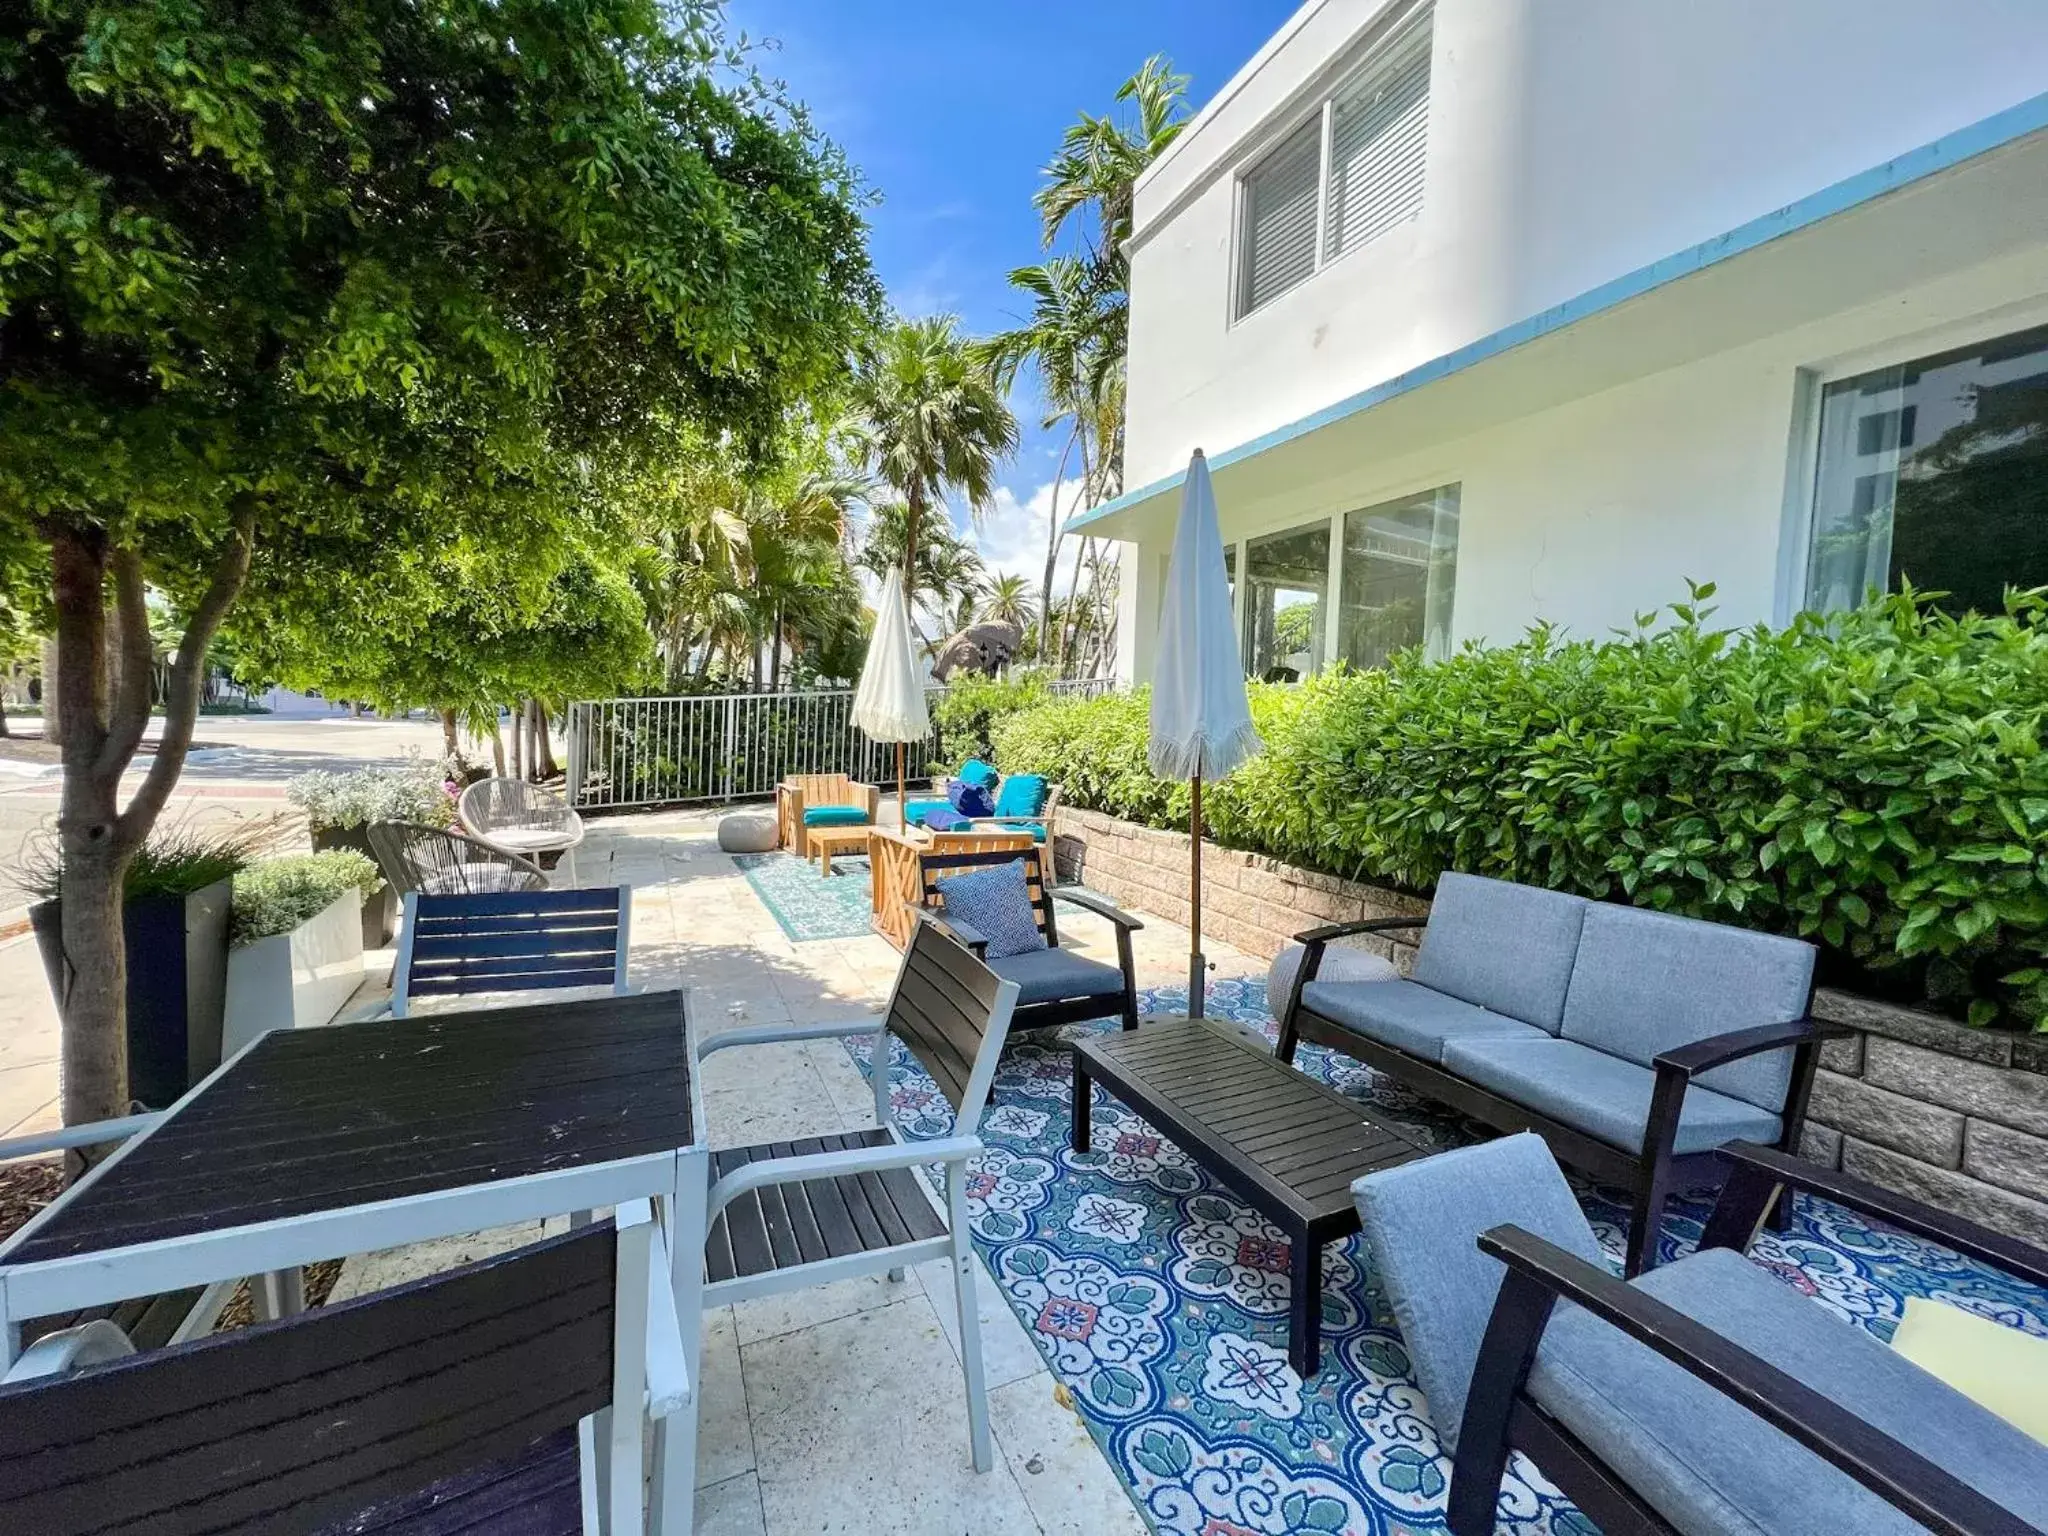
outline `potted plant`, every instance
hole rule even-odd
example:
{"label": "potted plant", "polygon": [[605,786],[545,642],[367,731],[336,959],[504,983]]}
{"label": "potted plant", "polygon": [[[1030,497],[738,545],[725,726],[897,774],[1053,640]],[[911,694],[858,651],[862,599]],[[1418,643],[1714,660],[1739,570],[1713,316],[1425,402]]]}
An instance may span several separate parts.
{"label": "potted plant", "polygon": [[[218,1064],[225,990],[232,876],[248,862],[248,829],[207,832],[177,826],[158,829],[130,863],[123,888],[130,1098],[152,1108],[166,1107]],[[60,1014],[66,990],[66,963],[62,948],[58,861],[54,855],[31,859],[27,872],[30,891],[41,898],[30,907],[30,920]]]}
{"label": "potted plant", "polygon": [[362,904],[384,884],[374,862],[352,849],[335,849],[318,853],[285,855],[250,864],[234,877],[221,1053],[227,1057],[267,1029],[327,1024],[346,1004],[361,981],[363,954]]}
{"label": "potted plant", "polygon": [[[374,821],[406,821],[441,827],[454,821],[454,802],[443,767],[413,754],[402,766],[368,768],[341,773],[318,771],[295,777],[288,787],[288,799],[306,813],[314,851],[348,849],[373,858],[366,829]],[[362,936],[364,948],[377,949],[389,943],[397,925],[397,893],[387,884],[363,903]]]}

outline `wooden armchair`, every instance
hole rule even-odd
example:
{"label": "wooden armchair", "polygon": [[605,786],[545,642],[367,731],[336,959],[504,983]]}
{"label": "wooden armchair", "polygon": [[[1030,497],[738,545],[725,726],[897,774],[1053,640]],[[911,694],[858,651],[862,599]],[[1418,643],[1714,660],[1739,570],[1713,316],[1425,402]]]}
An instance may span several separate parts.
{"label": "wooden armchair", "polygon": [[828,807],[846,807],[864,810],[866,825],[875,825],[879,819],[880,787],[855,781],[845,773],[792,775],[783,779],[777,789],[777,815],[778,845],[803,857],[810,853],[806,832],[805,812]]}

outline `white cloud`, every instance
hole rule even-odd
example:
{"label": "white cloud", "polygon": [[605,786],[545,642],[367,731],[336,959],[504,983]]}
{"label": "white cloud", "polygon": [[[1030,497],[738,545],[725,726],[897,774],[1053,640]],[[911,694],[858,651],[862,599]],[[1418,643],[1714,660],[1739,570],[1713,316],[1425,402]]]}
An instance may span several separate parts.
{"label": "white cloud", "polygon": [[[1036,600],[1043,579],[1045,555],[1054,507],[1054,482],[1048,480],[1022,500],[1011,486],[999,487],[987,516],[978,529],[970,524],[963,532],[993,575],[1014,574],[1025,577]],[[1055,584],[1055,592],[1064,597],[1082,541],[1070,535],[1061,541]],[[1058,515],[1063,523],[1076,512],[1078,484],[1070,480],[1059,488]]]}

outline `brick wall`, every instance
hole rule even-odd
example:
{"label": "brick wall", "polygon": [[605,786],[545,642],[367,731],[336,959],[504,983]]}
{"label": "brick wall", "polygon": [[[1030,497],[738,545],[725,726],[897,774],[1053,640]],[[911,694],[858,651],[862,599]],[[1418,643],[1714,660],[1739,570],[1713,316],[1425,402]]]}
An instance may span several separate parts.
{"label": "brick wall", "polygon": [[[1803,1145],[1805,1155],[2048,1247],[2048,1037],[1969,1029],[1946,1018],[1825,989],[1814,1002],[1816,1015],[1857,1031],[1823,1050]],[[1204,931],[1245,951],[1269,959],[1300,930],[1323,923],[1427,913],[1426,900],[1297,868],[1274,859],[1204,843]],[[1189,839],[1085,811],[1060,808],[1055,825],[1055,861],[1062,880],[1081,880],[1114,900],[1183,924],[1188,921]],[[1413,935],[1366,942],[1406,969]]]}

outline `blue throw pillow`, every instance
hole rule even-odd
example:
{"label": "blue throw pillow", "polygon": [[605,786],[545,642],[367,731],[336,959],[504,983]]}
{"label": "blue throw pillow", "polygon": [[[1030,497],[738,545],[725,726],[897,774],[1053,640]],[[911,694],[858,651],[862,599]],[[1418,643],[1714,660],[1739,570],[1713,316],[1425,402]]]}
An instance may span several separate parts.
{"label": "blue throw pillow", "polygon": [[985,789],[957,778],[949,781],[947,787],[947,798],[952,808],[960,815],[971,818],[985,818],[994,815],[992,802]]}
{"label": "blue throw pillow", "polygon": [[978,759],[970,759],[960,768],[959,777],[963,782],[987,792],[994,793],[1001,776],[996,768]]}
{"label": "blue throw pillow", "polygon": [[1042,775],[1028,774],[1014,774],[1004,781],[996,798],[994,815],[1001,817],[1033,818],[1041,815],[1048,792],[1046,779]]}
{"label": "blue throw pillow", "polygon": [[826,805],[806,808],[803,814],[803,822],[806,827],[833,827],[861,826],[869,824],[869,817],[865,807],[852,805]]}
{"label": "blue throw pillow", "polygon": [[937,805],[926,809],[918,819],[919,823],[932,830],[941,831],[964,831],[972,829],[972,821],[945,805]]}
{"label": "blue throw pillow", "polygon": [[944,902],[943,915],[972,927],[988,940],[986,958],[994,959],[1046,949],[1046,940],[1037,925],[1035,910],[1028,891],[1024,860],[1016,860],[935,881],[935,887]]}

